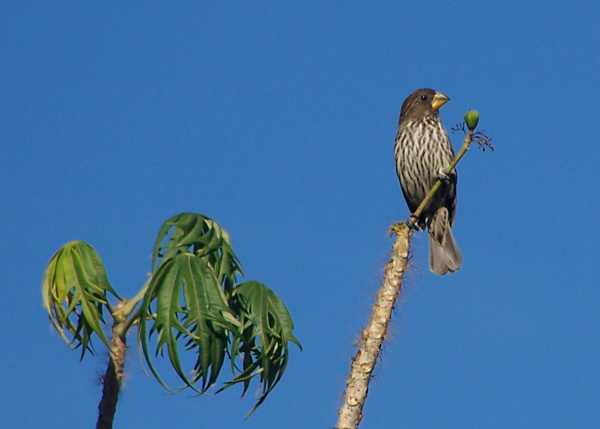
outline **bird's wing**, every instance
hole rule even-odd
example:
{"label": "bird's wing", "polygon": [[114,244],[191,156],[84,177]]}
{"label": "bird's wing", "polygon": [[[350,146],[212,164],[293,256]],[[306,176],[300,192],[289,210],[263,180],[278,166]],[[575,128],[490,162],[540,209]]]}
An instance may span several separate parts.
{"label": "bird's wing", "polygon": [[398,176],[401,187],[402,192],[409,209],[411,214],[415,212],[418,207],[420,203],[420,201],[416,201],[415,198],[411,199],[408,192],[405,188],[405,186],[400,179],[400,173],[398,173]]}

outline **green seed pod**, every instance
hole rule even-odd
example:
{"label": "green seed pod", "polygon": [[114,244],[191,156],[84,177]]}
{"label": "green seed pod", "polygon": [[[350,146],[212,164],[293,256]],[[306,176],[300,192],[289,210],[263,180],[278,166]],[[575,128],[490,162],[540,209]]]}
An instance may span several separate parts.
{"label": "green seed pod", "polygon": [[465,122],[467,126],[471,131],[475,129],[477,127],[479,120],[479,112],[476,110],[470,110],[465,113],[464,118]]}

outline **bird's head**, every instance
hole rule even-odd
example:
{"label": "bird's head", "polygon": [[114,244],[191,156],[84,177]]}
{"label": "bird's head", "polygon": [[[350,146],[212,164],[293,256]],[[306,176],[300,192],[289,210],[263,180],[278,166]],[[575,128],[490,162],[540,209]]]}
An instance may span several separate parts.
{"label": "bird's head", "polygon": [[438,111],[445,103],[449,101],[449,97],[442,93],[429,88],[423,88],[416,90],[405,99],[402,105],[400,117],[400,121],[409,120],[419,120],[429,116],[438,116]]}

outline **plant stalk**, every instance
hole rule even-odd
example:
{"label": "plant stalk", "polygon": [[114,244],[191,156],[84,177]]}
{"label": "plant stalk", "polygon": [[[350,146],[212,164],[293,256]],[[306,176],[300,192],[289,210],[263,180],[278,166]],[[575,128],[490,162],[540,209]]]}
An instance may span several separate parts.
{"label": "plant stalk", "polygon": [[[411,228],[431,202],[443,183],[442,180],[437,180],[419,206],[406,222],[393,225],[390,231],[396,234],[396,240],[393,246],[391,257],[385,267],[383,283],[378,292],[369,321],[361,336],[358,350],[352,360],[350,373],[347,379],[343,402],[338,413],[338,421],[335,429],[356,429],[362,420],[363,414],[363,408],[367,397],[369,383],[384,341],[395,304],[402,288],[404,275],[408,264],[408,258],[410,247],[410,240],[413,229]],[[446,170],[448,174],[453,171],[458,163],[468,151],[473,139],[474,129],[469,129],[466,134],[461,148]]]}
{"label": "plant stalk", "polygon": [[368,385],[384,341],[389,323],[396,300],[400,293],[408,261],[411,231],[409,227],[403,224],[399,224],[394,227],[394,231],[397,235],[390,258],[385,268],[383,284],[378,292],[369,322],[362,333],[358,350],[352,361],[350,374],[347,380],[343,403],[338,416],[337,429],[352,429],[357,428],[363,416],[362,411],[368,392]]}
{"label": "plant stalk", "polygon": [[124,371],[126,351],[126,334],[133,323],[136,316],[130,317],[137,304],[142,300],[151,280],[148,280],[133,298],[126,300],[122,300],[111,313],[113,318],[112,336],[110,346],[110,356],[104,376],[102,378],[103,385],[102,396],[98,408],[99,411],[96,429],[112,429],[118,399],[124,376]]}
{"label": "plant stalk", "polygon": [[119,316],[120,303],[113,314],[114,320],[110,349],[110,358],[109,358],[106,371],[102,379],[103,385],[102,397],[98,409],[99,411],[96,429],[112,429],[119,393],[123,382],[126,351],[126,333],[127,319]]}

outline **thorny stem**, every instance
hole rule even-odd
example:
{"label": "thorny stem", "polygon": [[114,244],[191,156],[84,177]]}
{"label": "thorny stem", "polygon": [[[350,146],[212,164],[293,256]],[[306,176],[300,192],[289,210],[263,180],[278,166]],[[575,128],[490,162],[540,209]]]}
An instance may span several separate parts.
{"label": "thorny stem", "polygon": [[[406,223],[400,223],[393,225],[390,229],[396,236],[390,259],[385,267],[383,283],[378,292],[368,324],[362,332],[358,349],[352,360],[350,373],[347,379],[343,402],[338,413],[338,421],[335,429],[356,429],[363,417],[363,408],[368,392],[369,382],[373,372],[384,341],[395,304],[402,288],[404,275],[408,264],[408,259],[412,229],[418,219],[431,202],[436,193],[442,185],[442,180],[438,179],[427,195]],[[467,152],[473,140],[474,130],[469,129],[466,134],[461,148],[455,156],[446,170],[447,175],[453,171],[458,163]]]}
{"label": "thorny stem", "polygon": [[151,280],[151,276],[133,298],[126,300],[121,301],[121,305],[117,308],[113,314],[113,316],[123,317],[126,319],[128,319],[126,324],[125,331],[129,331],[128,330],[135,320],[135,317],[129,318],[138,303],[143,299],[146,292],[149,286]]}
{"label": "thorny stem", "polygon": [[387,329],[396,300],[401,290],[408,261],[411,231],[405,224],[399,224],[393,228],[397,236],[390,259],[385,268],[383,284],[379,290],[373,307],[371,317],[366,327],[362,332],[357,352],[352,361],[350,374],[347,380],[343,403],[338,416],[337,429],[356,429],[363,416],[362,411],[368,392],[368,385],[386,335]]}
{"label": "thorny stem", "polygon": [[99,412],[96,429],[112,429],[114,417],[119,394],[123,379],[126,349],[126,331],[127,319],[120,315],[119,310],[122,304],[118,304],[113,315],[114,321],[112,331],[112,335],[110,347],[110,356],[105,374],[102,379],[103,385],[102,397],[98,408]]}
{"label": "thorny stem", "polygon": [[133,298],[120,301],[111,313],[113,318],[112,336],[110,346],[110,356],[105,373],[102,379],[103,386],[102,395],[98,408],[99,413],[97,422],[96,429],[112,429],[119,393],[123,382],[126,350],[126,335],[135,318],[130,316],[138,303],[142,300],[150,282],[149,279]]}

